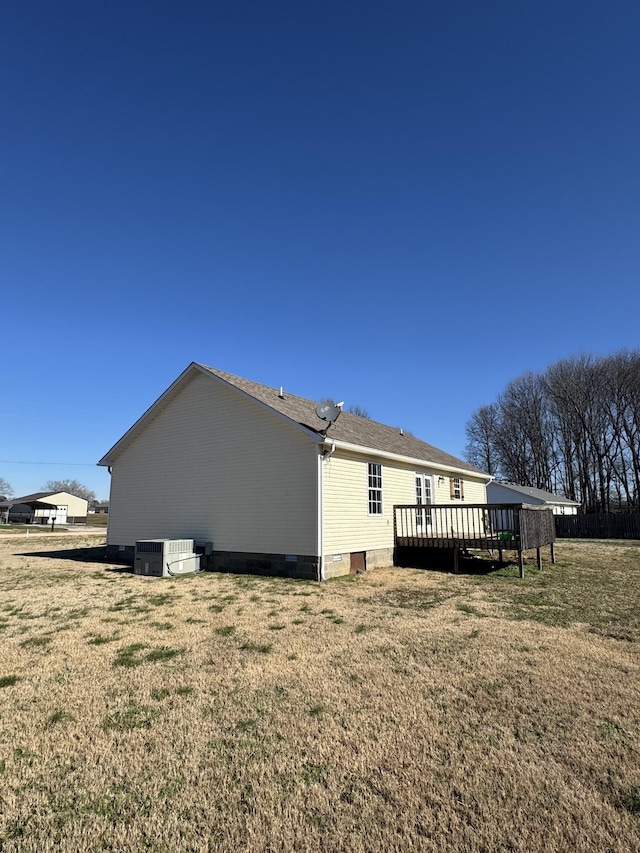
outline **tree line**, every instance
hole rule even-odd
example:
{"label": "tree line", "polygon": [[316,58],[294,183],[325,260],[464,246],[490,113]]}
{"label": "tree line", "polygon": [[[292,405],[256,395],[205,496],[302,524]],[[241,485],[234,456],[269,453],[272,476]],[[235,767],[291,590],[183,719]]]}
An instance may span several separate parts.
{"label": "tree line", "polygon": [[466,427],[467,443],[465,454],[466,460],[500,479],[557,493],[580,502],[584,512],[640,511],[640,351],[625,351],[607,356],[582,355],[558,361],[541,373],[528,372],[509,383],[493,404],[482,406],[473,413]]}

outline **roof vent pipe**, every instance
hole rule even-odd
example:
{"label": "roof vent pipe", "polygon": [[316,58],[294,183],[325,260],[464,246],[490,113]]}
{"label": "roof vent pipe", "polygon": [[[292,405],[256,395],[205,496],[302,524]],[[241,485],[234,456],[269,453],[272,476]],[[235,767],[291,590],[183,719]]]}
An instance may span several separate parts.
{"label": "roof vent pipe", "polygon": [[403,430],[404,429],[400,428],[400,435],[404,435]]}
{"label": "roof vent pipe", "polygon": [[279,392],[278,396],[280,397],[278,398],[284,398],[283,390],[283,386],[280,386]]}

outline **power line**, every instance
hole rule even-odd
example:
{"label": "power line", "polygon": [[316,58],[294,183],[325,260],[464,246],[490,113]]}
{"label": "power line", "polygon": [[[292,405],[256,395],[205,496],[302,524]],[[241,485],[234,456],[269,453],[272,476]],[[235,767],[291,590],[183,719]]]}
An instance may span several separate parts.
{"label": "power line", "polygon": [[95,462],[93,463],[84,463],[62,462],[40,461],[9,460],[8,460],[0,460],[0,464],[30,465],[55,465],[72,466],[93,467],[97,467]]}

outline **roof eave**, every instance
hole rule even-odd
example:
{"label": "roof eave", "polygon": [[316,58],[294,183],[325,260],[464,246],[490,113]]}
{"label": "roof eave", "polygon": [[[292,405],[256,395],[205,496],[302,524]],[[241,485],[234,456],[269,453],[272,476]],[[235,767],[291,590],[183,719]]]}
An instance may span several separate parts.
{"label": "roof eave", "polygon": [[415,457],[407,456],[360,445],[353,444],[335,439],[326,438],[324,443],[328,447],[334,446],[339,449],[370,456],[374,456],[392,461],[402,462],[415,466],[428,467],[438,471],[444,471],[450,473],[461,474],[485,480],[489,482],[493,479],[492,475],[482,472],[441,463],[433,462]]}

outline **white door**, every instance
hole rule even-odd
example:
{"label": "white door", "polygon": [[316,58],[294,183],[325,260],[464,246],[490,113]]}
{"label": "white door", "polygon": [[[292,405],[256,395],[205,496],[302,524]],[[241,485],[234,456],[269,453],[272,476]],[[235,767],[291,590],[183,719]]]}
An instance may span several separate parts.
{"label": "white door", "polygon": [[[430,505],[432,501],[433,488],[431,475],[416,473],[416,503],[420,506]],[[426,535],[430,533],[432,528],[432,518],[431,511],[424,509],[416,509],[416,522],[418,535],[422,534]]]}

